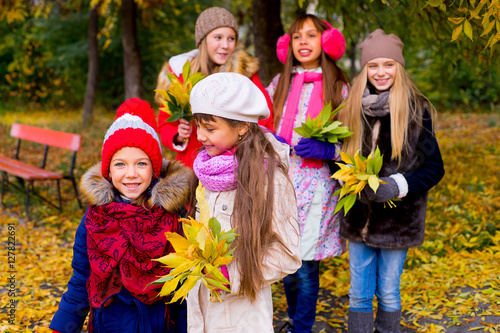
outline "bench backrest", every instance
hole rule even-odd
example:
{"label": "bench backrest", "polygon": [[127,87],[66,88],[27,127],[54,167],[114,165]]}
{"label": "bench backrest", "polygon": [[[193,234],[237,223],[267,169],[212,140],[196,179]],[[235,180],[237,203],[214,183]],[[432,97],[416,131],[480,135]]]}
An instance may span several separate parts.
{"label": "bench backrest", "polygon": [[11,128],[10,135],[15,138],[33,141],[42,144],[71,150],[75,152],[79,150],[81,145],[81,135],[47,129],[23,124],[13,123]]}

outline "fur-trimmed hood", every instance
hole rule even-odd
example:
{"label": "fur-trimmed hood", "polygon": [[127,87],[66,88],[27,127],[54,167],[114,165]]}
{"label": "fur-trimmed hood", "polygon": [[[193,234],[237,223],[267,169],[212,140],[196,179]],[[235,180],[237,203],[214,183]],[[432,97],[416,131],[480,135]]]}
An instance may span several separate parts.
{"label": "fur-trimmed hood", "polygon": [[[168,211],[181,211],[187,203],[190,191],[190,186],[194,178],[194,174],[192,170],[182,165],[180,162],[163,159],[160,177],[155,181],[150,189],[150,198],[148,201],[148,206],[159,206]],[[101,162],[91,167],[81,178],[79,187],[82,200],[85,204],[92,205],[101,206],[115,201],[115,190],[112,183],[102,176],[101,169]]]}

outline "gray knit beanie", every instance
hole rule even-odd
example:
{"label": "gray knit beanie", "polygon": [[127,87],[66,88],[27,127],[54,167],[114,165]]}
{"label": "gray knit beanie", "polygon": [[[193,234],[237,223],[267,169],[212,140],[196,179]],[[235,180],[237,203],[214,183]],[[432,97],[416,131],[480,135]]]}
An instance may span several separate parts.
{"label": "gray knit beanie", "polygon": [[361,67],[363,68],[366,64],[369,61],[376,58],[388,58],[393,59],[404,66],[405,64],[404,58],[402,53],[404,45],[400,38],[393,34],[388,35],[381,29],[376,29],[364,40],[360,46],[362,52],[361,61]]}
{"label": "gray knit beanie", "polygon": [[223,8],[217,7],[212,7],[203,11],[199,16],[196,22],[195,31],[195,35],[196,47],[198,47],[202,40],[213,30],[222,27],[230,27],[235,31],[236,35],[236,41],[238,38],[238,25],[234,16],[227,10]]}

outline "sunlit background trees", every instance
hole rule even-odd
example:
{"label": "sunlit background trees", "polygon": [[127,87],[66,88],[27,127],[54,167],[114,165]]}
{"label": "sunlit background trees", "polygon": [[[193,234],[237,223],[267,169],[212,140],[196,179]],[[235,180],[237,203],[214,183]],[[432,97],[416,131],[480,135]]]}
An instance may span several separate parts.
{"label": "sunlit background trees", "polygon": [[225,7],[235,14],[241,27],[241,41],[262,63],[260,77],[267,82],[281,69],[275,55],[274,46],[278,38],[298,14],[307,11],[312,12],[327,20],[342,31],[347,41],[347,51],[340,64],[352,79],[357,74],[359,54],[357,47],[370,31],[379,28],[398,34],[405,43],[405,58],[409,72],[413,74],[422,90],[441,109],[480,110],[491,111],[498,107],[500,91],[499,70],[500,2],[495,0],[318,0],[201,0],[197,1],[177,0],[5,0],[0,4],[0,73],[3,83],[0,87],[0,110],[23,110],[31,108],[81,108],[84,123],[90,123],[94,106],[111,109],[128,97],[137,96],[152,100],[158,72],[163,62],[171,56],[194,48],[194,26],[198,14],[206,8],[215,5]]}

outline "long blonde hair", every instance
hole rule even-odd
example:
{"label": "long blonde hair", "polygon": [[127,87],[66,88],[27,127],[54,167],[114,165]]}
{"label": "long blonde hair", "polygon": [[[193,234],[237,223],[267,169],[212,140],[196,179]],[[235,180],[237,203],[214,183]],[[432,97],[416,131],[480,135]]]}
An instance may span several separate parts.
{"label": "long blonde hair", "polygon": [[[397,71],[389,96],[390,119],[391,129],[391,143],[392,147],[391,160],[397,160],[399,165],[400,164],[406,151],[407,144],[409,137],[409,128],[412,123],[422,126],[423,111],[427,108],[433,118],[435,118],[436,111],[434,107],[430,102],[417,88],[403,66],[398,62],[396,62]],[[353,135],[344,139],[343,146],[343,151],[352,156],[358,151],[362,149],[367,123],[362,107],[362,101],[363,95],[368,83],[367,65],[365,65],[360,73],[354,80],[348,97],[345,102],[346,106],[339,112],[339,119],[343,124],[348,126]]]}
{"label": "long blonde hair", "polygon": [[208,49],[207,45],[206,36],[200,43],[198,47],[200,53],[192,60],[191,65],[191,74],[199,72],[206,76],[219,72],[221,66],[214,63],[211,59],[208,53]]}
{"label": "long blonde hair", "polygon": [[[255,123],[245,123],[240,121],[219,117],[233,128],[246,124],[248,129],[238,142],[236,146],[235,156],[238,162],[237,177],[237,185],[231,222],[232,226],[237,227],[238,236],[235,242],[237,246],[234,253],[238,261],[241,275],[240,293],[242,293],[252,301],[256,299],[257,293],[265,281],[262,264],[264,256],[273,243],[279,243],[289,251],[273,227],[274,212],[279,209],[281,203],[275,201],[274,183],[278,173],[282,173],[288,181],[288,170],[274,148],[271,142],[267,140],[261,128]],[[215,121],[215,115],[199,114],[194,114],[195,122]],[[190,205],[193,209],[196,203],[192,201]],[[189,214],[193,214],[192,208]],[[287,212],[279,212],[283,214]]]}
{"label": "long blonde hair", "polygon": [[[347,76],[327,54],[321,48],[320,63],[322,70],[323,92],[323,101],[324,105],[332,102],[332,108],[335,108],[342,103],[343,99],[342,94],[342,89],[344,84],[348,84],[349,80]],[[298,60],[294,57],[292,49],[292,38],[290,38],[290,43],[288,48],[288,52],[284,70],[278,82],[273,99],[274,124],[278,124],[283,114],[283,108],[286,101],[292,77],[292,71],[294,67],[299,65]],[[311,19],[317,30],[322,34],[326,30],[330,27],[315,15],[308,14],[304,14],[295,19],[288,31],[289,36],[301,29],[304,23],[307,19]]]}
{"label": "long blonde hair", "polygon": [[[210,57],[208,53],[206,38],[206,36],[200,43],[198,47],[199,52],[197,56],[191,61],[191,67],[190,74],[193,74],[199,72],[206,76],[219,72],[222,65],[218,65],[213,62]],[[167,76],[168,73],[170,73],[170,66],[168,62],[163,65],[163,66],[158,76],[156,90],[168,90],[171,83]],[[161,94],[155,92],[155,101],[158,105],[162,105],[161,98],[162,100]]]}

